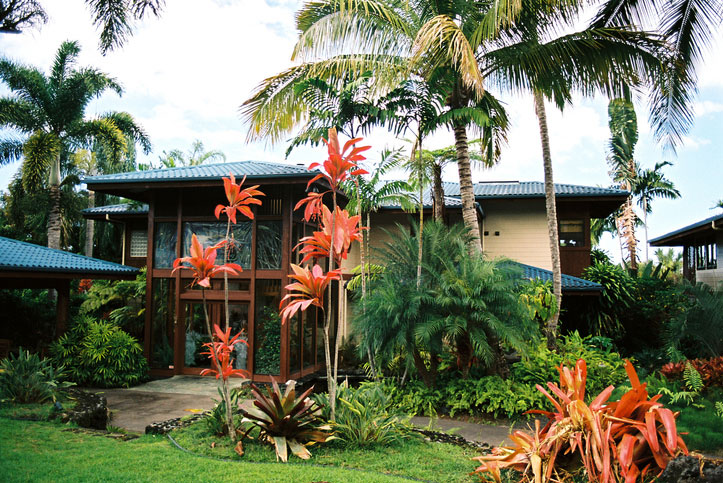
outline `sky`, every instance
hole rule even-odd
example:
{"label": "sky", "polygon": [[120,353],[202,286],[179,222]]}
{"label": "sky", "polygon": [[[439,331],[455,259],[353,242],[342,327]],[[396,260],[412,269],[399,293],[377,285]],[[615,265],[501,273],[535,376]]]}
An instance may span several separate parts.
{"label": "sky", "polygon": [[[247,126],[242,123],[238,109],[262,80],[292,66],[291,55],[297,36],[293,16],[303,2],[298,0],[168,0],[160,18],[150,17],[136,25],[135,33],[122,48],[102,56],[98,50],[98,33],[83,0],[41,1],[49,16],[47,25],[15,35],[0,35],[0,55],[48,71],[58,47],[65,40],[78,40],[83,48],[77,65],[96,67],[117,79],[125,89],[122,97],[110,92],[92,102],[86,112],[88,118],[113,110],[130,112],[149,134],[154,150],[148,157],[139,152],[139,161],[157,163],[162,151],[188,150],[194,140],[202,140],[206,149],[223,151],[229,161],[254,160],[308,164],[325,158],[323,148],[298,148],[285,160],[285,144],[270,146],[263,142],[246,143]],[[635,156],[644,169],[664,160],[675,163],[666,172],[683,195],[680,200],[657,200],[648,221],[651,238],[715,214],[710,209],[716,200],[723,198],[723,28],[699,69],[695,125],[675,154],[663,150],[654,140],[647,122],[647,106],[644,98],[636,100],[640,137]],[[608,142],[607,99],[600,97],[591,99],[576,98],[562,113],[548,104],[548,117],[555,182],[588,185],[610,185],[605,151]],[[514,180],[542,182],[543,176],[538,126],[531,97],[497,94],[506,103],[512,123],[508,145],[497,168],[473,170],[474,181]],[[368,159],[373,162],[382,148],[404,146],[406,141],[377,130],[364,141],[374,147]],[[438,132],[428,140],[426,148],[438,148],[454,144],[451,132]],[[0,167],[0,191],[19,170],[19,162]],[[608,236],[602,246],[618,259],[618,244]],[[446,181],[459,181],[454,166],[444,172]],[[0,97],[10,92],[0,84]]]}

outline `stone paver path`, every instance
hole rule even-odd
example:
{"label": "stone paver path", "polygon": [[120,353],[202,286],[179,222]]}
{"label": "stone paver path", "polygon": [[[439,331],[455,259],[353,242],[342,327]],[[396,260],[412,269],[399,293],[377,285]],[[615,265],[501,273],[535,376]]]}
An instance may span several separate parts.
{"label": "stone paver path", "polygon": [[[108,407],[112,413],[111,424],[134,432],[143,433],[149,424],[190,415],[198,411],[211,410],[219,397],[216,379],[211,377],[189,376],[175,376],[170,378],[152,381],[127,389],[94,389],[93,392],[100,393],[107,397]],[[429,417],[413,417],[411,423],[421,428],[459,435],[468,440],[487,443],[493,446],[511,443],[507,438],[512,428],[507,427],[441,418],[436,418],[430,423]],[[242,385],[243,381],[233,381],[232,386]]]}

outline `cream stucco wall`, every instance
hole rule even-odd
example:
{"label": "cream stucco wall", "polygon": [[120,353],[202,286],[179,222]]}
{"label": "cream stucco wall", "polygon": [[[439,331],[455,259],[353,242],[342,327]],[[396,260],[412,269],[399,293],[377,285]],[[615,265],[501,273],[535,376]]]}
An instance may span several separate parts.
{"label": "cream stucco wall", "polygon": [[[544,200],[539,199],[533,200],[520,200],[496,201],[486,201],[482,204],[485,215],[482,232],[488,232],[487,236],[483,236],[483,249],[488,258],[505,257],[510,258],[523,263],[550,270],[551,266],[551,260]],[[494,234],[499,231],[499,235]]]}

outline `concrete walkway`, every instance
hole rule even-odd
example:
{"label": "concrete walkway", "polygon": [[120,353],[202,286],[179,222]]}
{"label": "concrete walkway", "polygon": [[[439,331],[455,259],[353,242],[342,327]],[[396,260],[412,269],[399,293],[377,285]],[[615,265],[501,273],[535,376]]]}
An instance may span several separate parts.
{"label": "concrete walkway", "polygon": [[[177,418],[212,409],[219,398],[216,379],[211,377],[189,376],[175,376],[171,378],[152,381],[129,389],[95,389],[91,391],[105,395],[112,414],[111,424],[133,432],[143,433],[149,424]],[[413,417],[411,423],[418,427],[461,436],[468,440],[489,444],[493,446],[511,443],[507,438],[511,429],[509,427],[463,421],[444,418],[436,418],[430,423],[429,417]],[[245,381],[232,382],[232,386],[241,386]]]}

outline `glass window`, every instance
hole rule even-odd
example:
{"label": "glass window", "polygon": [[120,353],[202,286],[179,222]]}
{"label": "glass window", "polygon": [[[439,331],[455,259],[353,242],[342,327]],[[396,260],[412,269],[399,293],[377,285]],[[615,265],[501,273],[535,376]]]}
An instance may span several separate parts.
{"label": "glass window", "polygon": [[130,237],[130,257],[139,258],[145,258],[147,255],[147,230],[131,230]]}
{"label": "glass window", "polygon": [[298,313],[288,321],[289,325],[289,369],[290,373],[295,373],[301,371],[301,318],[299,313]]}
{"label": "glass window", "polygon": [[559,234],[560,242],[560,246],[565,247],[580,247],[585,246],[584,235],[584,224],[583,220],[561,220]]}
{"label": "glass window", "polygon": [[707,249],[706,245],[702,244],[696,245],[696,269],[701,270],[706,270],[706,260],[707,254],[706,256]]}
{"label": "glass window", "polygon": [[151,367],[155,368],[172,369],[174,364],[174,351],[173,347],[174,341],[175,315],[175,300],[174,279],[154,279],[152,283],[152,305],[153,307],[151,325]]}
{"label": "glass window", "polygon": [[315,361],[314,338],[314,332],[315,320],[313,316],[314,314],[311,310],[307,310],[305,313],[303,329],[303,367],[306,368],[314,365]]}
{"label": "glass window", "polygon": [[[229,321],[232,336],[242,331],[242,338],[248,340],[248,304],[229,304]],[[248,363],[248,345],[241,343],[234,345],[234,360],[233,365],[235,369],[247,369]],[[221,312],[220,316],[222,328],[225,324],[225,313],[223,304],[218,304]]]}
{"label": "glass window", "polygon": [[256,312],[254,330],[254,374],[280,375],[281,326],[278,306],[281,298],[281,280],[257,280],[256,285]]}
{"label": "glass window", "polygon": [[277,270],[281,269],[282,257],[281,247],[282,223],[279,219],[272,221],[257,221],[257,270]]}
{"label": "glass window", "polygon": [[154,268],[172,268],[176,255],[177,235],[176,222],[159,222],[155,224],[154,249]]}
{"label": "glass window", "polygon": [[[183,232],[184,256],[189,256],[192,234],[196,234],[199,241],[204,247],[211,246],[225,239],[227,224],[216,222],[183,222]],[[232,226],[232,233],[231,231],[232,242],[230,245],[228,262],[236,263],[245,268],[250,268],[252,222],[240,222]],[[217,253],[217,263],[223,263],[223,248]]]}
{"label": "glass window", "polygon": [[[201,354],[207,350],[202,346],[210,341],[206,324],[205,316],[202,303],[189,303],[185,305],[185,348],[184,363],[186,367],[195,367],[208,368],[212,366],[207,355]],[[213,320],[213,311],[216,307],[212,305],[208,307],[209,309],[209,319]]]}
{"label": "glass window", "polygon": [[708,268],[711,269],[716,269],[717,267],[717,248],[714,242],[709,245],[709,249]]}

